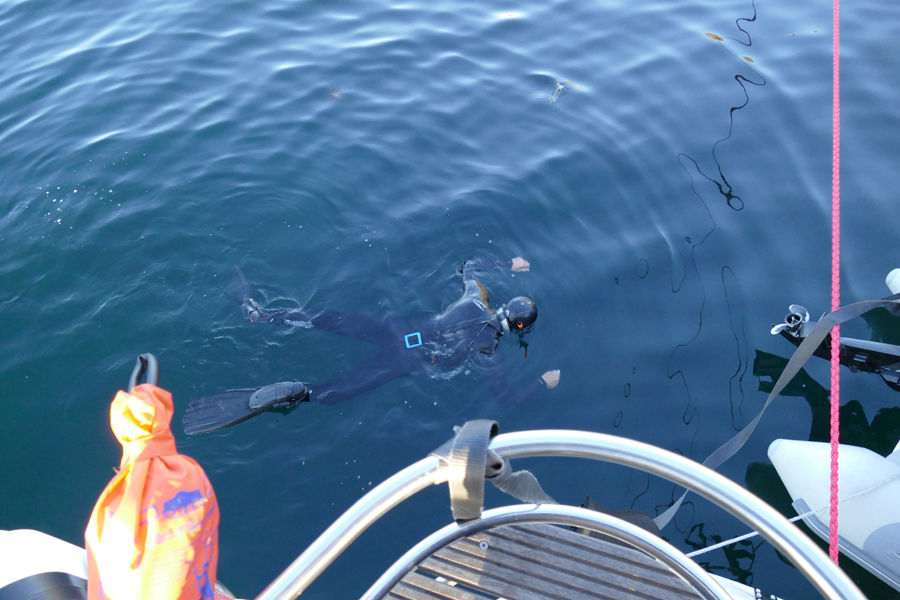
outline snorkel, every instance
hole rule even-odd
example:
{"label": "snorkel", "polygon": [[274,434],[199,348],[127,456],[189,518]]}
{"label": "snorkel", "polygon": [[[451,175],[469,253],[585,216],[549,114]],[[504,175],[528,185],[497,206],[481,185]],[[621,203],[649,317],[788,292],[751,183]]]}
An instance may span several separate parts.
{"label": "snorkel", "polygon": [[500,307],[496,313],[500,321],[502,331],[499,331],[501,335],[510,331],[510,325],[508,319],[508,313],[505,305]]}
{"label": "snorkel", "polygon": [[[524,348],[524,357],[527,358],[528,342],[525,341],[525,334],[531,331],[537,318],[537,308],[531,300],[523,297],[516,297],[497,311],[500,318],[503,333],[513,331],[517,334],[519,342],[519,348]],[[510,305],[512,305],[515,311],[514,315],[510,315]]]}
{"label": "snorkel", "polygon": [[519,344],[519,348],[524,348],[524,358],[527,358],[527,352],[528,344],[524,338],[524,331],[518,331]]}

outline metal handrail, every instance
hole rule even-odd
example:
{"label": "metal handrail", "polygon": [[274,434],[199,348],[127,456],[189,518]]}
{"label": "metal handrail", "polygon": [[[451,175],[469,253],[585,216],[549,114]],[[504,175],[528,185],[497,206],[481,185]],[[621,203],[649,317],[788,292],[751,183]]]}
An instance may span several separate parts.
{"label": "metal handrail", "polygon": [[794,564],[822,595],[831,600],[845,599],[866,600],[865,596],[842,570],[807,536],[772,507],[747,490],[716,472],[690,459],[645,443],[603,434],[577,431],[545,430],[506,434],[495,438],[490,448],[507,460],[522,457],[551,456],[568,456],[594,459],[631,467],[666,479],[683,486],[716,504],[755,530]]}
{"label": "metal handrail", "polygon": [[732,600],[730,596],[713,577],[680,551],[661,538],[637,526],[610,515],[579,507],[554,504],[535,505],[529,504],[504,507],[485,511],[481,518],[461,524],[451,524],[436,532],[415,546],[389,568],[363,596],[361,600],[380,600],[409,572],[431,554],[460,538],[505,525],[527,523],[545,523],[587,528],[608,535],[640,550],[664,564],[688,583],[706,600]]}
{"label": "metal handrail", "polygon": [[[680,455],[637,441],[604,434],[563,430],[540,430],[499,435],[492,440],[490,448],[506,460],[534,456],[568,456],[594,459],[632,467],[658,476],[683,486],[718,505],[757,531],[796,566],[821,594],[830,600],[867,600],[854,583],[820,550],[816,544],[780,514],[753,494],[712,470]],[[396,474],[372,490],[351,507],[258,596],[257,600],[293,600],[357,537],[376,520],[402,501],[428,486],[446,481],[437,457],[429,456]]]}

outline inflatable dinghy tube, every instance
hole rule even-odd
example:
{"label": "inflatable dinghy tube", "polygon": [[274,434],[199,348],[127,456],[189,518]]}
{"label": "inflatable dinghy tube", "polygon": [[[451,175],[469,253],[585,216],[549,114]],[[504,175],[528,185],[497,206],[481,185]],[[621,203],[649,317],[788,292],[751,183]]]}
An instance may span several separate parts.
{"label": "inflatable dinghy tube", "polygon": [[82,600],[87,598],[87,573],[86,554],[84,549],[41,532],[24,529],[9,531],[0,531],[0,600]]}
{"label": "inflatable dinghy tube", "polygon": [[887,276],[885,282],[887,286],[890,290],[892,294],[896,294],[900,293],[900,268],[896,268],[891,271]]}
{"label": "inflatable dinghy tube", "polygon": [[[900,452],[896,449],[886,458],[866,448],[840,444],[840,501],[839,546],[840,551],[896,590],[900,591],[900,506],[896,501],[900,493]],[[826,443],[777,439],[769,446],[768,455],[792,498],[794,508],[812,530],[827,542],[829,538],[829,500],[830,445]]]}

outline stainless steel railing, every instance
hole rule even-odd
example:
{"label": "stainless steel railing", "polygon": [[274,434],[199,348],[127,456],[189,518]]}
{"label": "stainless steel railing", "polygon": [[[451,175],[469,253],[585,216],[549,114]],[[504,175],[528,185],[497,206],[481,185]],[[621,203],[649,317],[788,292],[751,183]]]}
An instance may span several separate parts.
{"label": "stainless steel railing", "polygon": [[[757,531],[796,566],[821,594],[830,600],[867,600],[848,577],[820,550],[816,544],[780,514],[753,494],[719,474],[687,458],[645,443],[609,435],[581,431],[540,430],[499,435],[491,441],[490,448],[505,459],[546,456],[564,456],[594,459],[635,468],[663,478],[683,486],[715,503]],[[276,579],[258,596],[256,600],[294,600],[351,543],[377,519],[407,498],[428,486],[445,481],[438,459],[432,456],[423,459],[391,477],[364,496],[336,521]]]}

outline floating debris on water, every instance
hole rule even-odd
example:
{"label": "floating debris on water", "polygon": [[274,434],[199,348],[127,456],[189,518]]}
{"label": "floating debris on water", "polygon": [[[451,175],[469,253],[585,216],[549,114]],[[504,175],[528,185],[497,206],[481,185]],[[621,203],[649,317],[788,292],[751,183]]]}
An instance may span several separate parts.
{"label": "floating debris on water", "polygon": [[559,82],[557,82],[556,87],[553,93],[550,97],[550,102],[556,102],[564,90],[564,86]]}
{"label": "floating debris on water", "polygon": [[712,33],[706,33],[705,35],[714,40],[719,41],[724,41],[724,38]]}
{"label": "floating debris on water", "polygon": [[338,100],[343,99],[343,93],[340,91],[331,90],[329,93],[329,98]]}
{"label": "floating debris on water", "polygon": [[747,61],[753,63],[755,62],[752,58],[745,56],[742,57],[742,58]]}
{"label": "floating debris on water", "polygon": [[[582,90],[582,87],[570,81],[566,80],[556,80],[555,85],[554,91],[549,96],[549,102],[555,104],[559,99],[565,90],[565,86],[562,84],[566,84],[575,88]],[[538,96],[539,98],[542,96]]]}

